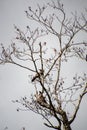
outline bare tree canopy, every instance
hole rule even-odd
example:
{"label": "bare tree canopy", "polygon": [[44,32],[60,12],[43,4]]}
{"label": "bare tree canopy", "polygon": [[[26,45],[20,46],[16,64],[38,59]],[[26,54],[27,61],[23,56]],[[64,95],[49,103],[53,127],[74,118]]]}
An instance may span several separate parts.
{"label": "bare tree canopy", "polygon": [[[75,74],[72,78],[72,82],[68,85],[66,79],[68,76],[66,78],[64,77],[62,71],[63,66],[64,68],[64,64],[68,65],[67,64],[71,59],[82,60],[82,62],[87,62],[87,40],[79,37],[81,37],[81,35],[87,35],[87,9],[85,9],[85,14],[81,14],[79,17],[77,13],[72,13],[70,18],[68,18],[66,13],[64,9],[64,5],[59,1],[55,1],[51,1],[45,5],[41,7],[38,3],[37,5],[37,9],[33,9],[29,6],[27,11],[25,11],[27,18],[33,22],[31,23],[36,25],[36,28],[32,30],[30,26],[26,26],[26,30],[25,32],[21,30],[21,29],[14,25],[15,30],[17,35],[14,42],[12,42],[10,46],[7,48],[4,47],[4,44],[1,43],[0,52],[0,64],[4,64],[9,63],[13,64],[28,70],[30,74],[29,76],[31,88],[35,90],[33,92],[31,95],[31,99],[27,98],[29,97],[24,97],[19,100],[14,101],[21,104],[26,108],[26,110],[30,110],[40,115],[44,118],[46,122],[43,124],[47,126],[47,127],[59,130],[71,130],[71,125],[75,119],[80,106],[82,100],[84,96],[87,92],[87,76],[85,72],[81,75]],[[56,42],[53,48],[52,49],[50,43],[45,39],[49,37],[53,37]],[[56,125],[52,122],[52,119],[55,119]],[[18,108],[17,111],[21,110],[22,109]]]}

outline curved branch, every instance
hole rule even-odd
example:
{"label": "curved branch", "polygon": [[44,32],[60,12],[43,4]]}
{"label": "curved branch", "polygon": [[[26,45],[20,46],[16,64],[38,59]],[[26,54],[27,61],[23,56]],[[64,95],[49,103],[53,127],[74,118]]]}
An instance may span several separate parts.
{"label": "curved branch", "polygon": [[84,95],[87,93],[86,88],[87,90],[87,82],[85,86],[85,87],[82,93],[79,97],[78,103],[74,113],[72,119],[68,122],[71,124],[74,120],[75,119],[80,106],[82,100]]}

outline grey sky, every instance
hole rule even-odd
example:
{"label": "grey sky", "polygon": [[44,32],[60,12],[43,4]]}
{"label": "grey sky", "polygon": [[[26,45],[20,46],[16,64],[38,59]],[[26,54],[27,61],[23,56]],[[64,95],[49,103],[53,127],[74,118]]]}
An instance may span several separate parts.
{"label": "grey sky", "polygon": [[[28,76],[28,72],[18,67],[11,65],[7,65],[3,66],[0,66],[0,130],[3,130],[7,125],[9,129],[7,130],[21,130],[21,129],[24,125],[26,128],[26,130],[50,130],[42,124],[43,122],[42,118],[35,114],[31,112],[16,112],[17,104],[14,104],[10,101],[12,100],[20,98],[22,96],[28,95],[30,93],[29,90]],[[28,25],[28,21],[25,15],[24,11],[28,9],[26,8],[30,5],[33,7],[35,7],[37,2],[38,3],[41,4],[49,1],[51,0],[0,0],[0,43],[4,43],[5,47],[6,46],[11,43],[11,40],[13,40],[15,36],[14,28],[13,26],[14,24],[20,27],[21,29],[25,29],[26,25]],[[87,128],[87,120],[86,122],[87,116],[86,112],[87,110],[87,104],[86,100],[87,96],[85,96],[81,105],[81,107],[77,115],[77,117],[73,124],[73,130],[86,130]],[[61,0],[63,1],[66,8],[66,10],[70,15],[70,12],[75,10],[83,12],[83,10],[86,6],[87,8],[87,0]],[[73,63],[73,65],[76,71],[78,69],[83,68],[82,70],[84,71],[87,65],[85,63],[78,67],[78,62],[77,64],[76,62],[75,67]]]}

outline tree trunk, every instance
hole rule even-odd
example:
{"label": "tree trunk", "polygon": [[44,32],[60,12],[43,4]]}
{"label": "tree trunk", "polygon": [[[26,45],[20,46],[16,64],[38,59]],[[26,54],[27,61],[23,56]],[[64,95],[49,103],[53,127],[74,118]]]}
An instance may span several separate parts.
{"label": "tree trunk", "polygon": [[67,117],[66,112],[63,111],[62,115],[63,121],[63,126],[64,130],[72,130],[69,122]]}
{"label": "tree trunk", "polygon": [[62,130],[72,130],[69,124],[63,124],[63,128],[65,129]]}

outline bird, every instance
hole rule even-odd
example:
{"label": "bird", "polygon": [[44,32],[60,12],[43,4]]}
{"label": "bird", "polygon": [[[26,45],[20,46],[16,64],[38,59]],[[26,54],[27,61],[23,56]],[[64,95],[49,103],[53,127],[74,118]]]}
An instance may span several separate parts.
{"label": "bird", "polygon": [[34,82],[38,77],[39,79],[41,75],[44,75],[44,70],[40,69],[38,74],[37,72],[36,75],[32,78],[32,82]]}
{"label": "bird", "polygon": [[42,103],[47,103],[44,96],[43,95],[43,94],[40,90],[38,96],[38,98],[37,100],[39,101],[37,102],[41,104]]}

